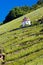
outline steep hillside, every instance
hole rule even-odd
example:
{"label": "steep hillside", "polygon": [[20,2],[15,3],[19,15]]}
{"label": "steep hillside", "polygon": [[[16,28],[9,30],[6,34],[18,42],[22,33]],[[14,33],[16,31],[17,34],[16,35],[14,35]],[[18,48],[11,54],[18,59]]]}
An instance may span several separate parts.
{"label": "steep hillside", "polygon": [[[20,28],[21,22],[24,16],[23,16],[19,18],[8,23],[1,26],[0,27],[0,48],[1,48],[3,53],[5,53],[5,61],[4,59],[5,63],[4,65],[43,65],[43,24],[34,25],[22,28]],[[36,22],[34,21],[40,19],[43,15],[43,7],[41,8],[26,15],[25,16],[30,17],[31,20],[33,24]]]}
{"label": "steep hillside", "polygon": [[0,34],[1,34],[8,31],[13,29],[18,28],[20,27],[22,20],[24,17],[24,16],[29,17],[31,21],[35,23],[35,20],[40,19],[43,15],[43,7],[41,8],[40,8],[37,10],[27,14],[23,16],[12,21],[6,24],[1,26],[0,29]]}

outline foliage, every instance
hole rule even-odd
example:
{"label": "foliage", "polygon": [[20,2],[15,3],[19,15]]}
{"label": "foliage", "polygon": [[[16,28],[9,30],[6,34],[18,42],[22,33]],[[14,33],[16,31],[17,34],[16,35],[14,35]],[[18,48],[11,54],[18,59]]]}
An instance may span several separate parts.
{"label": "foliage", "polygon": [[43,4],[43,0],[38,0],[37,4]]}
{"label": "foliage", "polygon": [[32,11],[37,9],[43,6],[43,0],[38,0],[37,4],[36,4],[31,7],[28,6],[16,7],[9,12],[9,14],[8,14],[3,22],[3,24],[8,22],[19,17],[31,12]]}
{"label": "foliage", "polygon": [[2,22],[4,23],[8,22],[21,16],[25,14],[26,12],[25,13],[26,10],[24,6],[25,11],[21,8],[23,7],[19,8],[21,7],[17,7],[13,9],[12,9],[6,17],[6,19]]}
{"label": "foliage", "polygon": [[[4,50],[3,53],[5,53],[5,64],[3,65],[43,65],[43,24],[41,24],[33,25],[37,22],[35,21],[39,19],[43,16],[43,7],[40,8],[30,13],[25,15],[25,16],[29,17],[30,15],[30,18],[33,24],[32,26],[24,27],[25,28],[20,28],[21,22],[24,17],[24,16],[21,17],[15,20],[14,20],[11,22],[1,26],[0,29],[0,48]],[[0,62],[1,64],[1,60]]]}

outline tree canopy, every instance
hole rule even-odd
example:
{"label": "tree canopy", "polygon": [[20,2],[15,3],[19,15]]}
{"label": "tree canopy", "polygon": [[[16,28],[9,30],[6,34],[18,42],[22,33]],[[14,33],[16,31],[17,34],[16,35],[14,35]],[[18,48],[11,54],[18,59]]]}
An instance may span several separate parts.
{"label": "tree canopy", "polygon": [[26,14],[34,10],[35,10],[40,7],[43,6],[43,0],[38,0],[37,4],[36,4],[31,7],[28,6],[16,7],[10,11],[8,15],[6,16],[4,22],[3,20],[3,24],[4,24],[12,20],[24,15],[25,14]]}

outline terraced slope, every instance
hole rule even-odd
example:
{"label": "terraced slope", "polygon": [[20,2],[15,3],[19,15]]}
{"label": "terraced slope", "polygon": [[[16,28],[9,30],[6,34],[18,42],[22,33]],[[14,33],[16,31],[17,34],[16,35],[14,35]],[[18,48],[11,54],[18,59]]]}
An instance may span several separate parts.
{"label": "terraced slope", "polygon": [[[5,51],[3,51],[5,53],[6,57],[5,57],[5,64],[4,65],[43,65],[43,24],[38,24],[38,25],[28,26],[28,27],[21,28],[19,27],[20,26],[20,23],[17,22],[18,23],[17,25],[18,25],[18,28],[14,26],[14,24],[13,25],[14,21],[12,21],[12,22],[8,23],[0,27],[0,48]],[[39,11],[40,9],[43,10],[43,8],[38,9],[37,11]],[[11,28],[7,28],[7,25],[9,27],[11,26]],[[36,11],[34,11],[35,13]],[[39,19],[38,17],[37,19]],[[16,30],[15,28],[17,28]],[[31,15],[31,14],[28,14]],[[16,22],[15,25],[16,25]],[[39,13],[39,12],[38,12]],[[43,14],[43,13],[42,13]],[[21,17],[22,18],[22,17]],[[36,19],[36,18],[35,18]],[[16,21],[16,20],[15,20]],[[34,21],[35,22],[35,21]],[[13,23],[12,22],[13,22]],[[9,25],[10,24],[10,25]],[[5,29],[4,29],[5,28]]]}
{"label": "terraced slope", "polygon": [[[31,26],[31,27],[23,28],[19,30],[16,30],[16,31],[7,32],[4,34],[3,35],[0,35],[0,44],[2,49],[3,48],[4,49],[4,53],[6,54],[5,62],[7,63],[5,65],[25,65],[25,64],[28,65],[28,63],[32,62],[32,64],[34,63],[34,64],[38,64],[39,62],[40,61],[40,63],[43,63],[43,32],[42,32],[42,29],[43,29],[43,24],[37,25],[37,26]],[[42,60],[41,62],[40,60]],[[29,65],[31,65],[29,64]],[[38,61],[37,60],[38,60]],[[41,65],[41,64],[40,65]]]}

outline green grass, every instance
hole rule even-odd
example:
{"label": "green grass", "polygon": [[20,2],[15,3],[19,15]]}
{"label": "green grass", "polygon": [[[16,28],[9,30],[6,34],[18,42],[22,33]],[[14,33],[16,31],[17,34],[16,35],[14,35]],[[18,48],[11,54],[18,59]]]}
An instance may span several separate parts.
{"label": "green grass", "polygon": [[[3,51],[4,54],[5,52],[5,64],[3,65],[43,65],[43,31],[40,30],[43,30],[43,24],[34,25],[29,27],[21,28],[20,29],[21,22],[24,16],[30,17],[31,20],[33,24],[37,23],[35,22],[36,18],[37,20],[41,18],[43,15],[43,7],[41,8],[39,8],[39,9],[32,12],[23,16],[8,23],[1,26],[0,27],[0,47]],[[17,30],[13,30],[16,28],[20,28]]]}
{"label": "green grass", "polygon": [[23,16],[10,22],[6,24],[1,26],[0,29],[1,30],[0,33],[1,34],[10,30],[17,28],[19,28],[21,24],[22,20],[24,17],[24,16],[29,17],[31,21],[35,23],[34,21],[37,19],[41,18],[43,15],[43,7],[39,9],[30,13]]}

